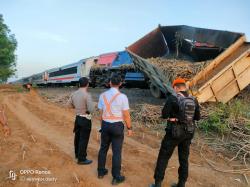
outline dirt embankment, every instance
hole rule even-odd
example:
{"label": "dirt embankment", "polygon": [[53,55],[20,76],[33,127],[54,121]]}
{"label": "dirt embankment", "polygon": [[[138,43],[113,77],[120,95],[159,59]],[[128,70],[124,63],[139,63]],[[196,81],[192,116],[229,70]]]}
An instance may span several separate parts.
{"label": "dirt embankment", "polygon": [[[78,166],[74,158],[73,149],[73,128],[74,114],[72,110],[66,108],[59,104],[55,104],[40,97],[36,92],[26,93],[25,92],[19,93],[10,89],[1,89],[0,96],[0,103],[7,105],[7,113],[12,133],[10,137],[4,138],[2,131],[0,134],[1,137],[0,142],[0,186],[63,186],[93,186],[102,187],[111,186],[110,182],[112,178],[110,173],[102,180],[97,179],[96,166],[97,168],[97,156],[99,148],[99,134],[96,129],[99,127],[99,121],[93,118],[93,128],[89,145],[88,157],[94,161],[93,165],[85,166]],[[129,186],[133,187],[148,186],[153,180],[153,172],[159,149],[161,136],[141,125],[135,128],[135,134],[133,138],[126,137],[123,150],[123,158],[122,171],[127,179],[125,183],[120,185],[121,187]],[[202,145],[202,140],[196,140],[191,147],[190,164],[190,176],[188,180],[187,187],[198,187],[202,186],[207,187],[211,186],[226,187],[245,186],[245,181],[243,176],[239,174],[226,173],[215,171],[201,156],[199,147]],[[55,182],[35,182],[21,181],[23,175],[20,174],[20,170],[26,169],[48,170],[52,173],[45,177],[54,177],[58,180]],[[178,161],[177,152],[175,152],[169,164],[164,182],[164,186],[168,186],[173,182],[177,180]],[[215,152],[204,146],[203,151],[203,155],[216,162],[216,166],[228,170],[232,169],[232,165],[228,165],[222,156],[218,157]],[[17,180],[13,181],[8,178],[10,169],[17,173]],[[107,168],[111,169],[111,151],[108,152]],[[47,90],[47,95],[50,94],[56,97],[61,97],[59,93]],[[95,95],[96,100],[98,95],[102,90],[91,90]],[[148,96],[146,95],[137,102],[142,102]],[[230,164],[236,165],[240,163],[235,162]],[[30,174],[25,177],[35,177]],[[43,174],[38,177],[44,177]]]}

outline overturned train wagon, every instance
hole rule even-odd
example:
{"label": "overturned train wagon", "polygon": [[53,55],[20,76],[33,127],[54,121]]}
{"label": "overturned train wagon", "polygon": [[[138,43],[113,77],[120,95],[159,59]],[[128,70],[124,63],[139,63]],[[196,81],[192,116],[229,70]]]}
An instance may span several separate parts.
{"label": "overturned train wagon", "polygon": [[[159,57],[166,58],[175,58],[174,54],[178,51],[183,57],[187,58],[194,63],[206,60],[212,60],[208,65],[188,82],[192,94],[196,96],[200,102],[215,101],[226,103],[236,95],[250,83],[250,45],[246,41],[245,35],[242,33],[191,27],[189,26],[181,25],[179,26],[160,26],[151,32],[128,47],[127,49],[136,67],[146,74],[150,79],[150,89],[153,96],[160,97],[169,93],[173,93],[173,89],[171,87],[171,80],[162,73],[162,70],[150,63],[147,59]],[[177,45],[177,41],[182,45]]]}

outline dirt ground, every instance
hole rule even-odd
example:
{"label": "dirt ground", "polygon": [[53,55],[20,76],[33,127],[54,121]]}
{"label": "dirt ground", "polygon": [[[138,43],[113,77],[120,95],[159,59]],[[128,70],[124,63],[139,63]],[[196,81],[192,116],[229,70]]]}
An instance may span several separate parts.
{"label": "dirt ground", "polygon": [[[5,104],[9,123],[13,134],[9,137],[4,137],[2,132],[0,132],[0,186],[6,187],[11,186],[56,186],[60,187],[65,186],[102,187],[111,186],[112,177],[110,173],[102,180],[98,179],[96,170],[97,166],[97,158],[100,142],[99,133],[96,131],[100,124],[97,119],[93,119],[93,126],[88,151],[88,158],[94,160],[93,164],[86,166],[78,166],[74,158],[73,149],[73,131],[74,111],[65,107],[60,99],[61,98],[65,100],[67,95],[76,88],[59,88],[53,89],[45,88],[37,91],[25,92],[19,92],[15,89],[4,87],[0,89],[0,103]],[[153,180],[153,174],[161,139],[161,134],[159,135],[152,132],[147,128],[141,126],[134,129],[135,133],[133,137],[125,137],[125,141],[123,149],[123,155],[122,172],[126,177],[126,183],[118,185],[122,187],[143,187],[148,186]],[[242,175],[215,171],[200,154],[200,146],[203,140],[198,138],[194,142],[191,147],[190,160],[190,172],[187,184],[187,187],[239,187],[246,186],[246,181]],[[147,102],[157,104],[163,104],[165,100],[159,100],[152,98],[147,90],[124,89],[123,91],[127,93],[132,107],[135,107],[137,103]],[[237,167],[240,163],[235,162],[228,164],[223,156],[217,154],[212,150],[204,146],[203,155],[208,159],[213,160],[213,164],[225,171]],[[166,171],[166,175],[163,186],[167,187],[178,179],[178,163],[177,150],[173,156]],[[95,101],[97,101],[98,96],[104,89],[90,89]],[[35,182],[27,181],[31,178],[50,178],[51,182]],[[24,171],[29,171],[36,170],[50,173],[48,174],[23,174]],[[110,172],[111,166],[111,151],[108,152],[107,167]],[[10,171],[16,172],[17,176],[16,181],[9,178]],[[52,98],[58,99],[58,103],[51,102]]]}

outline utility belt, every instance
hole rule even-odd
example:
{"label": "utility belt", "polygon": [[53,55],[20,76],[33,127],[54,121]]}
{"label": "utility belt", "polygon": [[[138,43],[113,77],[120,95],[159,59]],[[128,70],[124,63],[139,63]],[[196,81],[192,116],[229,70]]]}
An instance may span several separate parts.
{"label": "utility belt", "polygon": [[102,123],[108,125],[122,125],[120,124],[124,125],[123,121],[110,122],[103,120],[102,119]]}
{"label": "utility belt", "polygon": [[167,121],[172,122],[178,122],[179,121],[178,118],[168,118]]}
{"label": "utility belt", "polygon": [[194,122],[189,124],[185,123],[184,123],[180,121],[176,118],[170,118],[166,120],[171,124],[169,124],[171,128],[171,133],[173,138],[180,138],[187,134],[194,134],[195,130],[195,126]]}
{"label": "utility belt", "polygon": [[82,117],[87,119],[90,120],[92,119],[92,115],[91,114],[87,114],[81,115],[83,114],[77,114],[76,116]]}

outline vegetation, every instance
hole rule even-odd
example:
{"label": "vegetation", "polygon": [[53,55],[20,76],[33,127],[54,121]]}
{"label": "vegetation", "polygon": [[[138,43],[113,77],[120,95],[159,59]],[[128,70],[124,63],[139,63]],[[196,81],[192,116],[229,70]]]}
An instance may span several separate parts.
{"label": "vegetation", "polygon": [[234,156],[228,160],[232,161],[236,159],[240,159],[247,167],[247,164],[250,160],[250,109],[249,100],[241,99],[235,99],[227,104],[221,104],[214,106],[210,109],[207,116],[198,124],[198,128],[199,128],[201,132],[205,132],[205,134],[208,138],[204,143],[212,146],[215,150],[225,152],[223,151],[227,150],[234,154]]}
{"label": "vegetation", "polygon": [[220,104],[213,108],[206,118],[200,121],[198,125],[199,129],[200,129],[206,133],[206,134],[210,132],[216,132],[220,134],[227,134],[231,132],[235,127],[237,125],[243,126],[246,131],[249,129],[250,132],[250,108],[249,104],[244,102],[243,100],[236,99],[226,104]]}
{"label": "vegetation", "polygon": [[17,46],[17,42],[14,35],[10,33],[10,29],[8,27],[4,22],[3,16],[0,13],[0,83],[3,83],[7,81],[7,79],[13,75],[15,75],[14,74],[16,70],[15,68],[16,64],[16,57],[14,52],[15,52]]}

